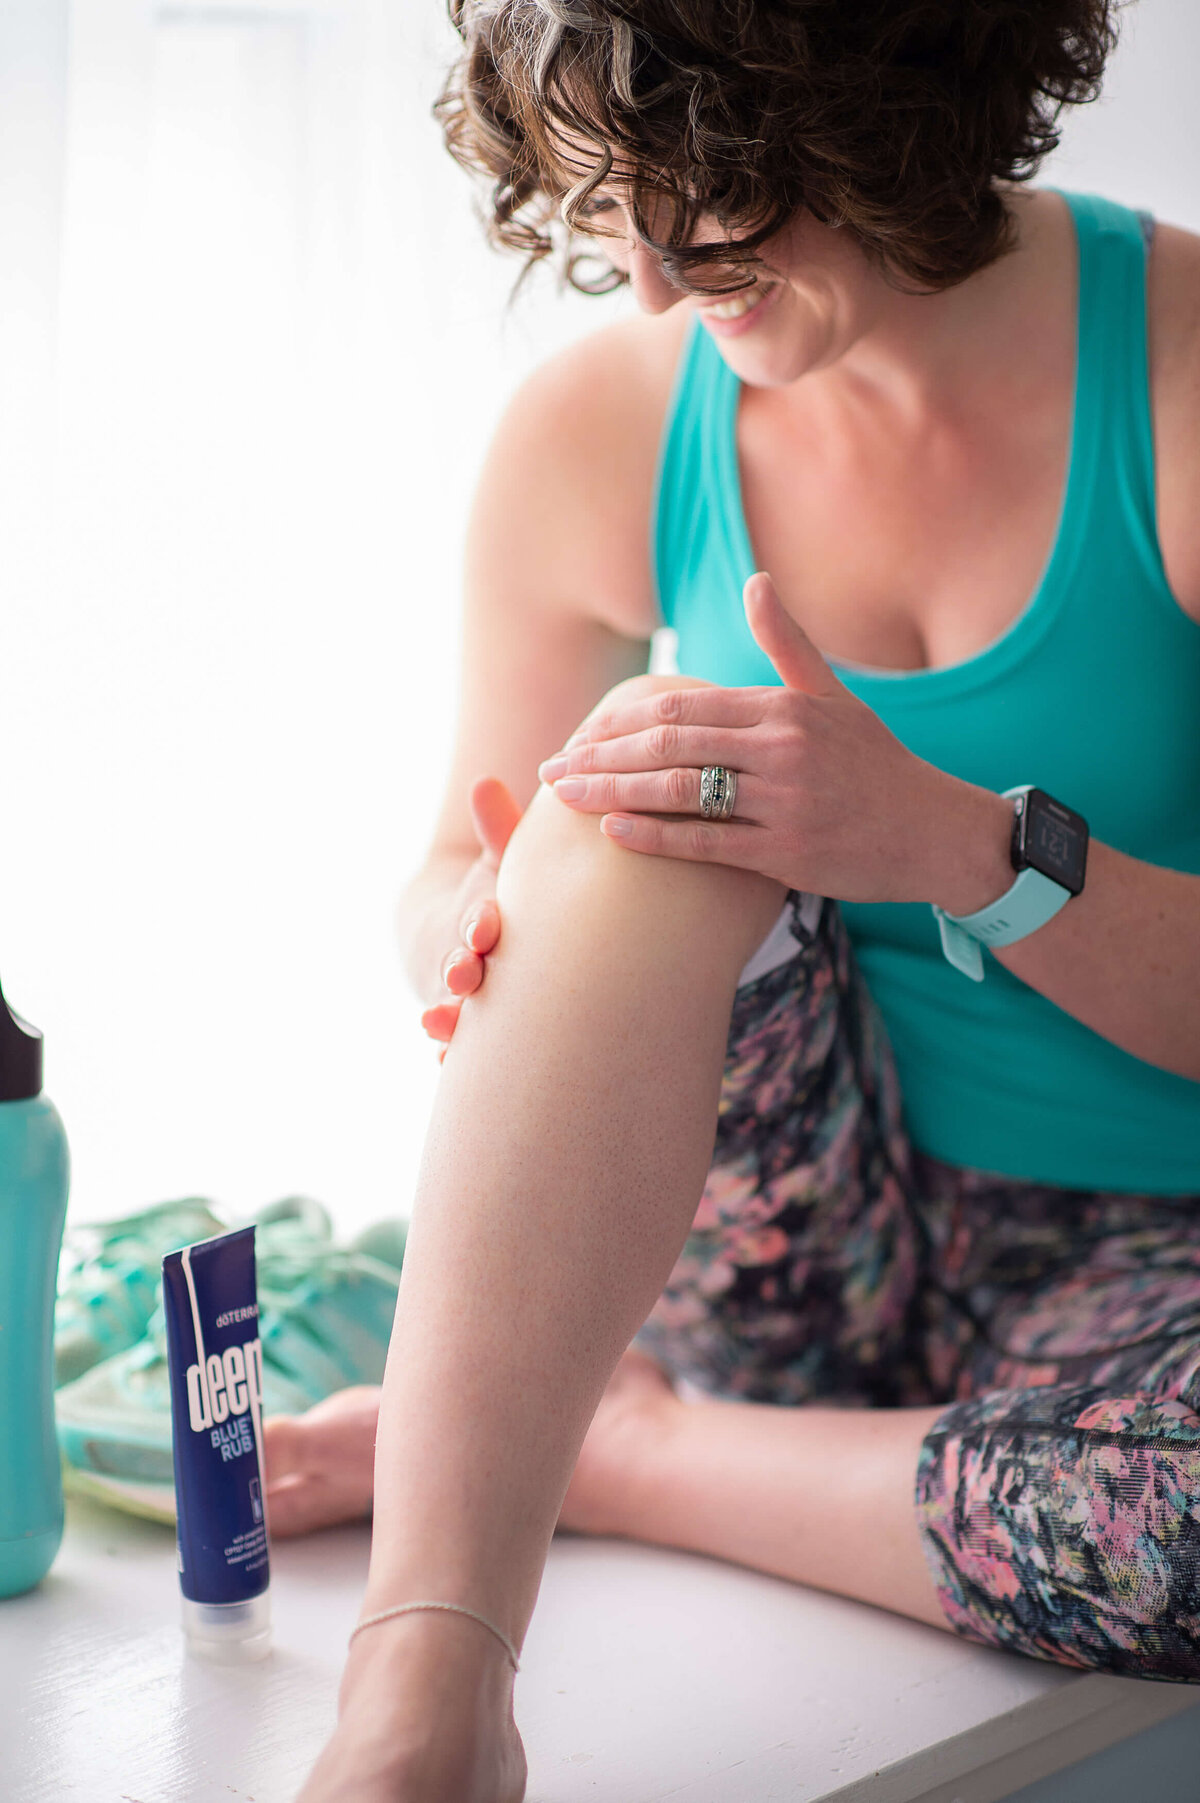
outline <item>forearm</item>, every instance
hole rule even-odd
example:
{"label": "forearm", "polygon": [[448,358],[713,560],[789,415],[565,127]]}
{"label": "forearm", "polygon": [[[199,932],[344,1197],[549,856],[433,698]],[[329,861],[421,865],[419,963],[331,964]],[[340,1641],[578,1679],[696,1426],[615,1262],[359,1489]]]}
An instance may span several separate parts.
{"label": "forearm", "polygon": [[[1093,840],[1089,847],[1085,888],[1042,928],[993,955],[1023,981],[1108,1040],[1147,1062],[1200,1083],[1200,877],[1141,862]],[[1012,803],[975,786],[954,782],[947,794],[947,833],[940,867],[933,873],[931,899],[955,915],[972,912],[999,898],[1015,879],[1008,856]]]}

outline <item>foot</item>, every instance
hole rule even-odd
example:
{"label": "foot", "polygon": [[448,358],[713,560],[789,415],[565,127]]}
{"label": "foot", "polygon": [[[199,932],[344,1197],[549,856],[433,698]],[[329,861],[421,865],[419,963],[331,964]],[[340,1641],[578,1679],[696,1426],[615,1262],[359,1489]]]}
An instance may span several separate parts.
{"label": "foot", "polygon": [[300,1416],[273,1416],[262,1423],[270,1530],[273,1537],[289,1537],[364,1518],[372,1509],[374,1454],[381,1387],[364,1385],[338,1391]]}
{"label": "foot", "polygon": [[295,1803],[523,1803],[527,1764],[512,1714],[512,1668],[488,1632],[465,1618],[430,1613],[399,1617],[373,1626],[353,1642],[340,1690],[337,1728],[319,1757]]}
{"label": "foot", "polygon": [[[380,1393],[378,1386],[356,1386],[337,1392],[300,1416],[276,1416],[265,1421],[263,1427],[271,1534],[283,1538],[367,1517],[372,1507],[374,1452]],[[645,1450],[657,1444],[672,1415],[683,1407],[659,1366],[641,1352],[632,1349],[624,1355],[610,1381],[586,1436],[559,1519],[560,1527],[581,1534],[621,1533],[621,1499]]]}

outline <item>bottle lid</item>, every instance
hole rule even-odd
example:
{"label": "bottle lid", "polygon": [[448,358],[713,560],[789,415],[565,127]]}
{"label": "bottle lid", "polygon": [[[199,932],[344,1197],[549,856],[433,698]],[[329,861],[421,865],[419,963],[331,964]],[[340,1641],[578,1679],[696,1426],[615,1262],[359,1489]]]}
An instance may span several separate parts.
{"label": "bottle lid", "polygon": [[0,988],[0,1102],[28,1099],[40,1095],[43,1085],[43,1039],[41,1033],[9,1008]]}

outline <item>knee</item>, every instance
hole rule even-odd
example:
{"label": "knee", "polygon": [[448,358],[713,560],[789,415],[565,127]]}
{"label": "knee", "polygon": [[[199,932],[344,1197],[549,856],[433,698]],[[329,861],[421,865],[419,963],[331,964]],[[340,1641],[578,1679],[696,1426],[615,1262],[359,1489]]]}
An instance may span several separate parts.
{"label": "knee", "polygon": [[653,674],[645,673],[624,680],[613,687],[589,713],[581,724],[605,724],[606,716],[631,701],[656,696],[662,697],[655,714],[664,722],[669,722],[678,716],[669,698],[683,690],[716,686],[702,679],[674,674]]}
{"label": "knee", "polygon": [[[531,885],[547,899],[546,891],[586,893],[591,903],[625,890],[669,904],[672,897],[725,898],[749,924],[752,950],[777,915],[787,890],[775,880],[736,866],[630,853],[600,832],[599,815],[577,812],[560,802],[549,787],[540,787],[505,850],[497,886],[513,898]],[[703,680],[679,675],[642,674],[617,683],[580,723],[603,724],[630,700],[661,696],[661,721],[666,726],[676,717],[669,697],[685,689],[716,686]],[[498,894],[503,909],[506,896]]]}
{"label": "knee", "polygon": [[[592,856],[628,862],[599,830],[599,818],[594,815],[578,813],[558,802],[551,791],[543,786],[536,793],[523,822],[537,829],[515,834],[513,842],[541,841],[545,833],[561,845],[577,844],[588,849]],[[584,718],[580,725],[611,723],[619,709],[631,701],[658,695],[667,696],[682,689],[715,686],[700,679],[677,675],[646,674],[630,677],[613,686]],[[662,715],[664,722],[672,717],[671,703],[664,701]]]}
{"label": "knee", "polygon": [[[657,696],[663,698],[656,712],[663,725],[678,717],[670,697],[681,690],[716,686],[700,679],[683,676],[644,673],[624,680],[613,686],[580,723],[580,727],[591,725],[603,728],[606,736],[617,730],[620,711],[631,702]],[[593,855],[603,858],[617,858],[618,865],[629,863],[628,855],[619,853],[608,838],[599,832],[599,818],[596,814],[579,813],[558,803],[551,790],[543,786],[536,793],[524,819],[541,821],[556,840],[587,846]],[[528,832],[525,837],[531,840],[535,835]]]}
{"label": "knee", "polygon": [[634,698],[644,695],[669,692],[673,690],[716,686],[704,679],[679,674],[663,673],[642,673],[614,685],[588,718],[597,715],[609,701],[620,698]]}

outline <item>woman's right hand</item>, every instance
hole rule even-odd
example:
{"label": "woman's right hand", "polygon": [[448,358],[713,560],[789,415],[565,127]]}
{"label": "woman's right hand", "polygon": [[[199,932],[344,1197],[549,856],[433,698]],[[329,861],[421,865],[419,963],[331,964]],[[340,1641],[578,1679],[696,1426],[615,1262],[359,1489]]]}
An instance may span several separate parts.
{"label": "woman's right hand", "polygon": [[483,979],[486,957],[494,950],[500,936],[500,919],[495,894],[496,875],[503,852],[522,812],[505,784],[494,778],[482,778],[473,783],[468,800],[481,851],[464,876],[455,897],[460,942],[444,957],[441,976],[451,998],[429,1007],[421,1016],[422,1025],[431,1038],[445,1042],[440,1055],[442,1059],[457,1023],[463,998],[477,990]]}

